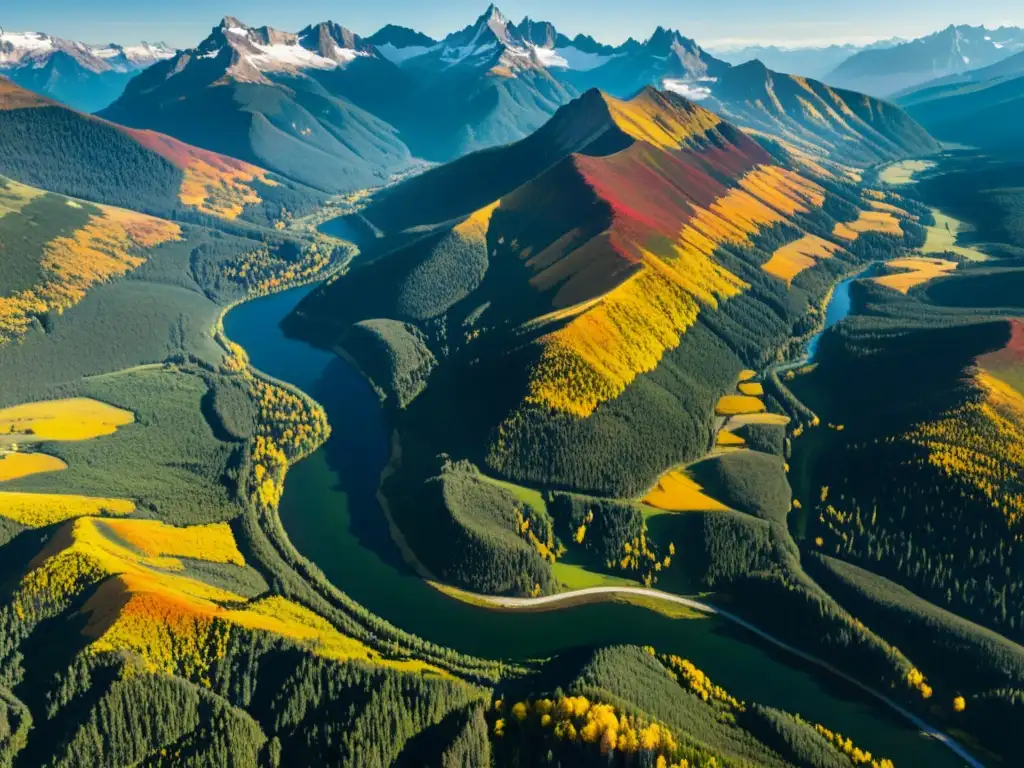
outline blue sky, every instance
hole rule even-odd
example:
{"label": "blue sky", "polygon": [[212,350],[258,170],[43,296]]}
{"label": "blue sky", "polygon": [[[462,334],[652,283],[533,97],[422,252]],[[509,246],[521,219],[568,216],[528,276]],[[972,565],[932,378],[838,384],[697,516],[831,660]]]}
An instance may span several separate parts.
{"label": "blue sky", "polygon": [[[566,34],[589,33],[606,43],[618,43],[630,36],[643,40],[658,25],[678,28],[704,45],[738,40],[789,44],[864,41],[894,36],[914,37],[954,23],[1024,25],[1024,2],[1017,0],[858,0],[715,0],[696,3],[674,0],[510,0],[497,5],[517,23],[523,16],[551,21]],[[252,25],[267,25],[294,31],[310,23],[330,19],[366,36],[387,22],[410,26],[437,37],[470,23],[487,7],[487,0],[285,0],[61,0],[6,0],[0,8],[0,25],[11,31],[38,31],[93,43],[159,40],[181,47],[195,46],[224,15],[233,15]]]}

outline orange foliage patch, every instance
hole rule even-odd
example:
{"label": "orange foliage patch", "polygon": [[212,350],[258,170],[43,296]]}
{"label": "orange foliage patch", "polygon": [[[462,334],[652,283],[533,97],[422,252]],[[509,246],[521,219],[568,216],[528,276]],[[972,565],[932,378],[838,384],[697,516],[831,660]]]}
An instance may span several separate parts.
{"label": "orange foliage patch", "polygon": [[721,398],[716,406],[716,413],[719,415],[729,416],[764,412],[766,408],[764,404],[759,398],[746,395],[726,395]]}
{"label": "orange foliage patch", "polygon": [[721,447],[734,448],[746,445],[746,441],[741,437],[726,429],[721,429],[716,438],[716,445]]}
{"label": "orange foliage patch", "polygon": [[763,396],[764,392],[762,383],[756,382],[743,382],[738,385],[738,389],[741,394],[751,396],[758,397]]}
{"label": "orange foliage patch", "polygon": [[809,234],[780,248],[775,251],[769,261],[761,265],[762,270],[784,281],[789,285],[797,274],[815,265],[818,260],[832,257],[839,248],[839,246],[814,235]]}
{"label": "orange foliage patch", "polygon": [[911,216],[907,211],[892,204],[885,202],[876,200],[872,200],[869,204],[874,210],[886,212],[890,213],[899,218],[905,218],[916,219],[916,217]]}
{"label": "orange foliage patch", "polygon": [[637,375],[655,368],[666,350],[678,346],[681,336],[696,320],[700,303],[716,307],[719,300],[738,294],[747,285],[708,258],[695,254],[687,260],[677,248],[678,258],[662,261],[652,254],[645,253],[644,269],[605,296],[604,300],[543,339],[544,349],[541,359],[531,378],[529,400],[585,417],[591,414],[598,403],[617,397]]}
{"label": "orange foliage patch", "polygon": [[[541,339],[544,349],[539,363],[531,375],[529,401],[585,417],[590,415],[599,403],[618,397],[637,375],[655,369],[666,350],[677,347],[684,332],[695,322],[701,307],[717,308],[720,301],[737,295],[749,285],[713,261],[713,253],[722,243],[742,244],[762,228],[820,203],[824,196],[819,186],[783,169],[761,166],[743,175],[739,188],[728,189],[706,207],[690,203],[638,209],[652,204],[647,194],[656,187],[619,193],[613,229],[573,249],[578,233],[570,232],[528,262],[533,268],[552,264],[534,280],[547,285],[560,285],[566,271],[579,275],[599,264],[606,280],[626,280],[611,288],[599,302],[577,315],[563,327]],[[642,221],[662,231],[676,221],[676,243],[654,254],[638,240],[637,224]],[[580,160],[581,167],[602,191],[609,180],[599,175],[601,160]],[[628,199],[632,206],[628,211],[621,199]]]}
{"label": "orange foliage patch", "polygon": [[861,211],[857,220],[849,223],[837,223],[833,231],[833,236],[851,241],[856,239],[865,232],[877,232],[899,236],[903,236],[903,231],[899,221],[892,213],[885,211],[872,210],[870,211]]}
{"label": "orange foliage patch", "polygon": [[0,111],[38,107],[52,106],[54,102],[33,92],[16,85],[7,78],[0,76]]}
{"label": "orange foliage patch", "polygon": [[246,205],[260,204],[261,199],[250,183],[257,181],[270,186],[276,185],[265,170],[245,162],[186,144],[166,135],[147,130],[128,129],[124,130],[143,145],[162,156],[184,172],[185,177],[179,192],[179,200],[185,205],[196,208],[200,212],[226,219],[235,219],[242,213]]}
{"label": "orange foliage patch", "polygon": [[136,252],[138,248],[152,247],[181,237],[181,228],[177,225],[157,218],[100,205],[101,214],[91,216],[87,224],[68,237],[57,238],[47,244],[41,264],[45,276],[42,283],[31,289],[0,298],[0,344],[26,332],[31,324],[32,317],[50,311],[62,311],[78,303],[92,286],[124,274],[144,263],[145,257]]}
{"label": "orange foliage patch", "polygon": [[940,276],[955,270],[958,266],[956,262],[941,259],[925,257],[909,257],[886,262],[887,269],[898,270],[885,275],[872,278],[875,282],[905,294],[912,288]]}
{"label": "orange foliage patch", "polygon": [[[235,542],[233,534],[227,523],[218,523],[185,527],[174,527],[152,520],[112,520],[98,523],[101,531],[108,532],[147,558],[186,558],[245,566],[245,561]],[[161,567],[175,569],[181,568],[181,563],[169,563],[165,559]]]}
{"label": "orange foliage patch", "polygon": [[67,398],[58,400],[38,401],[0,409],[0,434],[13,435],[24,441],[72,441],[85,440],[114,433],[118,427],[133,423],[134,413],[90,398]]}

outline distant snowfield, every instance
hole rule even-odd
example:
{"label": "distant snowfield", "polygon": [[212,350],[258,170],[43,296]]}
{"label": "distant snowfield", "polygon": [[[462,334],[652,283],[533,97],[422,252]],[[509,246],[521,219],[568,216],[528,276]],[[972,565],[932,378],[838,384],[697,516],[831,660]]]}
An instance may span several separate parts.
{"label": "distant snowfield", "polygon": [[560,68],[578,71],[589,71],[601,66],[614,58],[618,58],[621,54],[606,55],[582,51],[572,46],[554,49],[535,47],[535,51],[541,64],[547,68]]}
{"label": "distant snowfield", "polygon": [[384,58],[393,63],[399,65],[408,60],[421,56],[437,49],[440,46],[411,46],[400,48],[389,42],[384,44],[375,46]]}

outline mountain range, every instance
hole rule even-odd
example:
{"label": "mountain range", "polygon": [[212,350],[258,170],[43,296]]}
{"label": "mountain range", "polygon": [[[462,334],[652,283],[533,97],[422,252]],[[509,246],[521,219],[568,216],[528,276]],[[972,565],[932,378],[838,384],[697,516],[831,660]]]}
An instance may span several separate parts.
{"label": "mountain range", "polygon": [[492,5],[476,21],[438,41],[407,28],[388,26],[366,39],[331,21],[315,24],[295,33],[248,25],[228,16],[197,46],[158,62],[135,78],[102,116],[116,123],[166,133],[188,143],[238,158],[331,194],[376,185],[411,166],[416,158],[443,163],[477,150],[520,140],[542,126],[557,109],[593,87],[619,98],[628,98],[647,86],[670,90],[705,104],[740,126],[789,142],[801,150],[856,166],[934,150],[931,139],[898,109],[803,78],[775,73],[758,63],[735,67],[713,56],[680,32],[660,27],[643,43],[631,39],[614,49],[581,34],[571,39],[546,22],[525,19],[517,26]]}
{"label": "mountain range", "polygon": [[952,25],[933,34],[886,48],[861,51],[843,62],[823,78],[826,82],[839,87],[860,91],[879,97],[886,97],[915,87],[934,79],[988,66],[1024,49],[1024,29],[1013,27],[988,28]]}
{"label": "mountain range", "polygon": [[718,48],[713,46],[710,50],[717,58],[734,65],[739,65],[755,59],[759,60],[772,70],[819,79],[823,79],[843,62],[862,51],[889,48],[907,41],[895,37],[863,45],[849,44],[838,44],[814,46],[747,45],[740,47]]}
{"label": "mountain range", "polygon": [[175,52],[162,43],[124,46],[113,43],[101,46],[94,46],[33,32],[17,33],[0,31],[0,73],[21,86],[63,102],[81,111],[92,112],[107,106],[119,96],[134,75],[156,62],[170,58]]}

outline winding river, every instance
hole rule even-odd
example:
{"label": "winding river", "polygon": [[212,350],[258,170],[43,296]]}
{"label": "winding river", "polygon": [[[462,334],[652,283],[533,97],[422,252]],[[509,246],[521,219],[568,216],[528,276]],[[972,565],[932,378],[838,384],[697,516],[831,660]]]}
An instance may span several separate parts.
{"label": "winding river", "polygon": [[[686,657],[737,697],[785,709],[850,736],[857,745],[894,760],[897,766],[963,766],[961,759],[856,688],[830,676],[719,617],[673,619],[641,607],[612,602],[525,613],[477,607],[448,597],[425,583],[408,568],[392,542],[376,498],[377,485],[389,453],[387,422],[375,392],[354,368],[336,356],[285,336],[278,324],[312,288],[306,287],[247,302],[229,312],[223,323],[228,336],[246,349],[254,366],[307,392],[324,406],[333,429],[332,437],[315,453],[289,470],[280,509],[281,520],[297,549],[317,564],[334,584],[377,615],[410,632],[465,653],[492,658],[522,659],[544,657],[572,647],[623,643],[646,644]],[[849,310],[849,288],[839,284],[832,301],[846,302],[843,317]]]}

